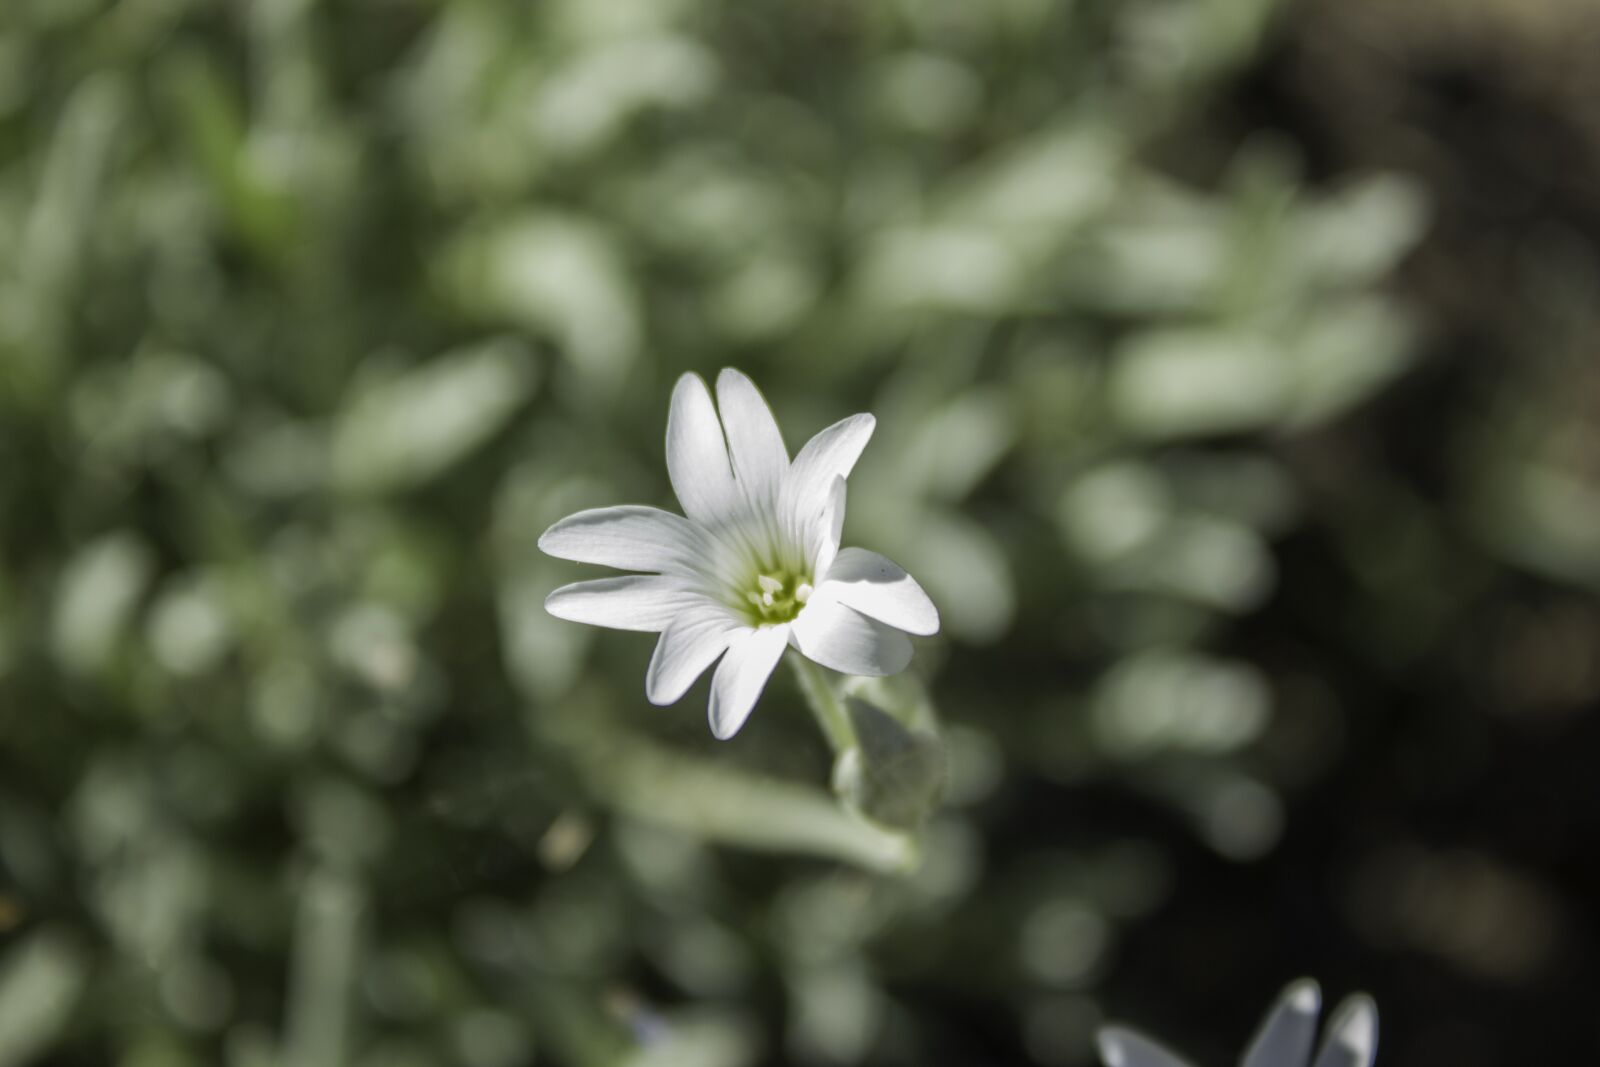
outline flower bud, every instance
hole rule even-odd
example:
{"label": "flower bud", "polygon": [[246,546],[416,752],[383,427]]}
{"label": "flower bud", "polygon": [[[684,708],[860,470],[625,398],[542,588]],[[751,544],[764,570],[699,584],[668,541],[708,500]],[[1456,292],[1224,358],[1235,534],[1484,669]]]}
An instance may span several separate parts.
{"label": "flower bud", "polygon": [[947,757],[943,743],[935,733],[921,728],[908,728],[896,718],[861,696],[845,698],[858,743],[841,754],[834,767],[833,787],[840,800],[866,819],[884,826],[904,830],[916,830],[936,808],[947,780]]}

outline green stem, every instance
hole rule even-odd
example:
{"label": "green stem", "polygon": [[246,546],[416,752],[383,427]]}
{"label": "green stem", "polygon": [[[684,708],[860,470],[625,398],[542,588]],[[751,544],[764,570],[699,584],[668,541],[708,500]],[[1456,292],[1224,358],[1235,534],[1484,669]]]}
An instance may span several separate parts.
{"label": "green stem", "polygon": [[799,653],[791,651],[789,657],[798,679],[802,693],[836,755],[841,754],[858,744],[849,715],[821,667]]}

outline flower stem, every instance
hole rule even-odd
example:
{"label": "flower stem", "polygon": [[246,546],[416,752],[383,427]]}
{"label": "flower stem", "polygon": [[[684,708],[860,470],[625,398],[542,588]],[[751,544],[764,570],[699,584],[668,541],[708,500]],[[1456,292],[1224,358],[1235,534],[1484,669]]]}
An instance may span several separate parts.
{"label": "flower stem", "polygon": [[797,652],[790,651],[789,657],[797,676],[801,690],[821,729],[836,754],[841,754],[858,744],[849,715],[821,667]]}

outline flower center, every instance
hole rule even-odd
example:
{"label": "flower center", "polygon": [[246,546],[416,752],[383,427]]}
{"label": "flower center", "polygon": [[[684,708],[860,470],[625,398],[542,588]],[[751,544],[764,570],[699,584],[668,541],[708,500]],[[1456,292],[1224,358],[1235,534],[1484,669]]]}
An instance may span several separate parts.
{"label": "flower center", "polygon": [[756,576],[755,587],[744,591],[744,600],[753,619],[758,625],[785,623],[795,619],[812,594],[813,588],[808,577],[783,569],[778,569],[770,573],[761,573]]}

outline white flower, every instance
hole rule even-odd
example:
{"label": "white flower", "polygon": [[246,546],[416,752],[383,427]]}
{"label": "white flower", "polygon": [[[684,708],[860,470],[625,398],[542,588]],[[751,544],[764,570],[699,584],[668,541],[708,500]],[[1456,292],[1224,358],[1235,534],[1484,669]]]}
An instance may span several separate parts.
{"label": "white flower", "polygon": [[[1304,978],[1286,988],[1256,1034],[1255,1039],[1240,1061],[1241,1067],[1370,1067],[1375,1058],[1378,1032],[1377,1010],[1371,999],[1359,995],[1348,998],[1335,1011],[1314,1061],[1312,1051],[1320,1005],[1320,991],[1314,982]],[[1102,1056],[1107,1067],[1185,1067],[1185,1061],[1137,1033],[1120,1027],[1107,1027],[1099,1035]]]}
{"label": "white flower", "polygon": [[852,675],[889,675],[904,669],[913,653],[906,634],[931,635],[940,628],[937,610],[917,582],[885,557],[862,549],[838,547],[845,509],[845,481],[875,427],[871,414],[852,415],[817,434],[790,461],[772,411],[752,382],[739,371],[724,369],[717,378],[717,408],[699,375],[682,375],[674,390],[665,438],[669,478],[686,517],[651,507],[628,505],[582,511],[555,524],[540,537],[539,548],[555,557],[643,573],[581,582],[558,589],[546,599],[546,610],[565,620],[660,634],[646,677],[646,695],[656,705],[675,703],[720,656],[708,703],[712,734],[723,740],[740,729],[788,645],[821,665]]}

